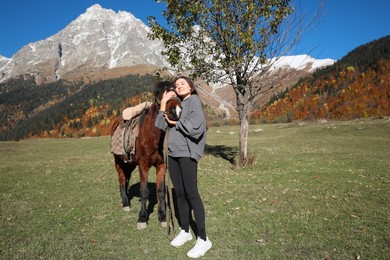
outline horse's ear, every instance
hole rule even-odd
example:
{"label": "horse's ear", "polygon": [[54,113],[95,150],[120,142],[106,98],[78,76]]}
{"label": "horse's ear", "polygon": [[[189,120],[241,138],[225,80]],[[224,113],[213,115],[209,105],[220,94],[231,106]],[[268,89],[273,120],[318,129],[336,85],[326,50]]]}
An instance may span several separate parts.
{"label": "horse's ear", "polygon": [[164,81],[162,82],[164,86],[164,90],[169,91],[173,91],[175,90],[175,86],[173,82],[169,81]]}
{"label": "horse's ear", "polygon": [[170,91],[175,91],[176,93],[176,88],[174,83],[170,81],[165,82],[168,84],[166,84],[167,86],[167,90]]}

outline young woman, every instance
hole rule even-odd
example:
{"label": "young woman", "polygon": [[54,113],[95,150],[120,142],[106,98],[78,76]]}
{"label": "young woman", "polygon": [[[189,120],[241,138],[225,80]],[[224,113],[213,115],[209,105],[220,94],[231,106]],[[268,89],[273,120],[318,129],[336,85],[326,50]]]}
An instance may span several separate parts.
{"label": "young woman", "polygon": [[[198,191],[197,178],[198,161],[202,155],[204,150],[206,137],[206,122],[200,98],[197,94],[194,83],[187,77],[181,76],[175,80],[176,92],[172,91],[165,93],[161,101],[160,111],[155,122],[156,127],[165,131],[169,131],[168,154],[168,163],[169,171],[174,187],[177,199],[177,206],[179,215],[181,232],[171,241],[171,246],[178,247],[193,239],[189,229],[190,217],[191,213],[189,208],[192,206],[196,222],[198,237],[195,246],[187,253],[187,257],[196,258],[203,256],[213,245],[206,235],[205,222],[205,213],[204,206]],[[169,120],[165,113],[165,109],[166,101],[177,95],[181,99],[182,109],[179,121]]]}

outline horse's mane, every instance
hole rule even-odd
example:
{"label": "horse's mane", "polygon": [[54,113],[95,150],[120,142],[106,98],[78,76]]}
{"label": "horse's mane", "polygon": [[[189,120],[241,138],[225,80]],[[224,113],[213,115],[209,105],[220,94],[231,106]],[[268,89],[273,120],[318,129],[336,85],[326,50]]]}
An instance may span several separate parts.
{"label": "horse's mane", "polygon": [[[145,118],[149,111],[151,107],[146,107],[148,108],[144,108],[140,116],[141,116],[139,123],[141,127],[143,125]],[[153,103],[152,106],[154,105]]]}

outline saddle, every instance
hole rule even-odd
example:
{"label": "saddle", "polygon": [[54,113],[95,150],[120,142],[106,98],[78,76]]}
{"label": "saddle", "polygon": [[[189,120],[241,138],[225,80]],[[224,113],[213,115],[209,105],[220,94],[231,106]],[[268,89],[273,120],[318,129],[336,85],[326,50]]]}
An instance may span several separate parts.
{"label": "saddle", "polygon": [[135,154],[135,143],[139,133],[140,122],[144,114],[150,106],[152,104],[147,101],[136,106],[127,108],[122,112],[122,120],[117,127],[114,132],[111,139],[111,152],[114,154],[123,156],[125,163],[131,162],[133,157]]}

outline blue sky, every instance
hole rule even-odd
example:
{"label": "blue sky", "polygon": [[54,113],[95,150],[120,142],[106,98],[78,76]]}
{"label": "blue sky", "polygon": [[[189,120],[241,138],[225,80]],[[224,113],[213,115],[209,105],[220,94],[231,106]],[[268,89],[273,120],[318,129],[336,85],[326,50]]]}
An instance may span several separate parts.
{"label": "blue sky", "polygon": [[[64,1],[50,0],[36,0],[32,1],[20,0],[1,0],[0,19],[0,54],[9,58],[25,45],[31,42],[42,40],[60,31],[92,5],[98,3],[104,8],[111,9],[117,12],[121,10],[130,12],[146,24],[148,16],[161,17],[161,13],[164,8],[164,4],[158,4],[153,0],[68,0]],[[337,60],[341,58],[356,47],[390,34],[390,0],[327,0],[325,8],[325,15],[317,26],[309,31],[293,54],[309,54],[313,57],[319,59],[329,58]],[[308,16],[313,15],[322,0],[301,0],[302,9]]]}

